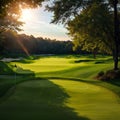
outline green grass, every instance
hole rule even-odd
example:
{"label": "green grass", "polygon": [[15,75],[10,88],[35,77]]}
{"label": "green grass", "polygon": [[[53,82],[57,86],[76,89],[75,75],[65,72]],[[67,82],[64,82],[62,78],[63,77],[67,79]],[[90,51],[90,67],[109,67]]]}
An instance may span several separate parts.
{"label": "green grass", "polygon": [[0,116],[1,120],[5,120],[9,119],[16,120],[29,120],[50,120],[48,119],[57,120],[68,120],[66,119],[73,120],[80,120],[80,119],[84,120],[88,120],[87,118],[80,116],[77,115],[73,110],[73,109],[68,107],[64,105],[64,101],[68,98],[69,98],[68,94],[64,91],[63,91],[61,87],[55,84],[48,80],[42,80],[38,81],[31,81],[22,83],[16,86],[16,88],[10,90],[9,92],[11,92],[12,90],[13,93],[7,100],[0,105]]}
{"label": "green grass", "polygon": [[[75,56],[69,55],[67,56],[59,56],[39,57],[30,59],[28,58],[17,62],[13,62],[7,63],[1,62],[0,65],[5,69],[2,69],[0,77],[0,120],[10,120],[8,119],[15,120],[50,120],[48,119],[57,120],[120,120],[120,97],[119,99],[120,91],[120,84],[119,80],[112,81],[108,83],[96,80],[94,78],[98,72],[107,70],[112,69],[113,65],[111,56],[100,56],[96,59],[94,59],[90,56]],[[17,69],[14,68],[15,63],[17,65]],[[15,81],[15,73],[13,72],[17,72],[16,74],[17,76]]]}
{"label": "green grass", "polygon": [[[54,76],[61,77],[59,76],[67,77],[88,78],[89,75],[89,78],[92,74],[93,75],[102,70],[110,69],[113,66],[111,60],[113,58],[109,57],[100,57],[96,59],[84,57],[80,57],[68,56],[64,57],[60,56],[54,56],[50,57],[41,57],[29,63],[24,62],[12,62],[11,64],[12,66],[16,64],[17,64],[18,67],[17,70],[18,73],[28,73],[30,71],[34,72],[35,74],[39,76],[40,74],[40,78],[42,76],[48,77],[46,76]],[[95,63],[100,61],[104,61],[102,62],[104,63],[98,64]],[[79,61],[82,60],[82,62],[75,63],[77,62],[74,61]],[[90,60],[90,62],[85,62],[85,60]],[[29,71],[23,71],[23,69],[27,70]]]}
{"label": "green grass", "polygon": [[[108,120],[106,119],[113,120],[119,120],[120,118],[120,114],[119,116],[120,110],[120,106],[117,100],[116,99],[116,95],[112,93],[112,92],[102,87],[97,86],[84,83],[83,83],[76,81],[67,81],[57,80],[53,80],[52,82],[63,87],[63,88],[70,97],[71,98],[67,99],[65,104],[69,107],[72,108],[74,108],[74,111],[78,113],[78,115],[86,116],[87,117],[91,120]],[[114,112],[114,116],[113,114]]]}

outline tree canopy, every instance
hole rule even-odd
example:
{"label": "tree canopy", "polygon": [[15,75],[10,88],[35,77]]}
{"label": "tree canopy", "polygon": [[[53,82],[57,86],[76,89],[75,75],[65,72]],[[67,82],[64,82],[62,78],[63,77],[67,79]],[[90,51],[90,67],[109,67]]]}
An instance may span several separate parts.
{"label": "tree canopy", "polygon": [[101,51],[111,54],[114,48],[113,43],[114,36],[113,25],[113,14],[109,14],[108,10],[107,9],[106,5],[97,5],[95,2],[90,9],[88,8],[87,8],[82,11],[81,10],[81,14],[77,16],[71,21],[68,22],[68,27],[69,33],[73,38],[74,41],[73,41],[76,47],[78,46],[82,46],[83,49],[95,51],[97,50],[101,52]]}
{"label": "tree canopy", "polygon": [[18,31],[22,29],[19,28],[23,23],[20,21],[19,20],[21,13],[21,9],[24,8],[34,8],[41,5],[42,1],[45,1],[43,0],[0,0],[0,33],[6,30],[10,30],[11,29],[15,31]]}
{"label": "tree canopy", "polygon": [[92,50],[97,51],[95,50],[105,51],[108,53],[112,53],[114,61],[114,69],[117,70],[118,68],[118,55],[120,42],[119,31],[119,18],[118,16],[120,11],[117,9],[120,5],[120,1],[116,0],[70,0],[58,0],[56,1],[54,0],[52,4],[48,6],[47,7],[48,11],[50,11],[54,13],[53,19],[52,22],[55,23],[63,23],[67,25],[68,25],[69,34],[72,36],[75,46],[79,45],[85,49]]}
{"label": "tree canopy", "polygon": [[65,23],[71,20],[72,19],[74,19],[77,15],[81,14],[81,11],[85,9],[91,8],[93,4],[101,5],[102,4],[106,5],[107,7],[111,9],[112,7],[113,9],[113,0],[56,0],[58,1],[54,0],[51,4],[52,5],[47,6],[47,10],[48,10],[54,13],[53,19],[52,21],[53,23],[57,23],[60,22]]}

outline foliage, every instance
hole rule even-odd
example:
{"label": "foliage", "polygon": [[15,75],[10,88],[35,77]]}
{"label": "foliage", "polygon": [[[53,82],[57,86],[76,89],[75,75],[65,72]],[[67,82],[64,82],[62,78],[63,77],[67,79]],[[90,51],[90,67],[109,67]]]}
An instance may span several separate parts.
{"label": "foliage", "polygon": [[104,71],[100,71],[97,76],[98,78],[104,75]]}
{"label": "foliage", "polygon": [[0,0],[0,53],[2,53],[4,48],[4,44],[5,42],[3,36],[1,36],[2,33],[10,30],[14,31],[18,32],[16,31],[20,31],[23,30],[19,27],[22,26],[24,23],[19,20],[21,14],[21,10],[22,8],[26,8],[31,7],[29,8],[34,8],[41,5],[41,2],[44,0]]}
{"label": "foliage", "polygon": [[111,53],[112,54],[114,47],[114,40],[113,42],[114,37],[113,24],[112,26],[113,22],[112,16],[114,15],[109,14],[108,10],[105,9],[109,9],[104,5],[98,5],[95,3],[91,8],[87,8],[84,10],[82,10],[81,14],[76,17],[71,21],[68,23],[68,27],[69,33],[73,38],[73,42],[75,46],[75,48],[79,46],[84,50],[95,52],[101,52],[105,53],[105,52],[109,54]]}
{"label": "foliage", "polygon": [[120,77],[120,70],[115,71],[113,70],[107,70],[109,71],[105,71],[107,72],[105,73],[101,71],[102,72],[98,73],[97,78],[98,79],[106,81],[110,82],[108,81],[113,80],[118,80]]}
{"label": "foliage", "polygon": [[8,30],[20,31],[22,29],[19,28],[23,23],[19,21],[20,15],[20,11],[19,6],[15,3],[13,3],[9,5],[5,5],[7,6],[6,11],[6,12],[3,17],[2,15],[0,18],[0,33],[1,33]]}
{"label": "foliage", "polygon": [[0,18],[3,17],[9,13],[6,12],[9,12],[9,9],[13,9],[13,12],[19,14],[20,12],[21,7],[24,8],[25,8],[29,7],[34,8],[41,5],[42,1],[45,1],[43,0],[3,0],[5,1],[1,0],[0,1]]}
{"label": "foliage", "polygon": [[[113,0],[72,0],[74,1],[66,0],[56,0],[58,1],[53,1],[53,3],[51,5],[47,6],[48,11],[50,11],[54,13],[53,19],[52,22],[55,23],[63,23],[68,24],[68,29],[70,32],[70,36],[71,34],[74,40],[75,40],[74,44],[82,46],[83,48],[88,50],[91,51],[96,51],[100,50],[105,51],[108,53],[112,53],[114,62],[114,69],[117,70],[118,68],[118,56],[120,43],[119,34],[119,26],[118,13],[120,12],[119,8],[117,11],[117,9],[120,5],[120,1],[116,0],[112,1]],[[72,20],[72,24],[71,22]]]}
{"label": "foliage", "polygon": [[1,0],[0,3],[0,33],[5,31],[7,30],[11,30],[11,29],[16,31],[20,31],[22,29],[18,28],[24,23],[20,21],[19,22],[19,18],[21,14],[21,9],[24,8],[34,8],[41,5],[41,2],[44,0]]}
{"label": "foliage", "polygon": [[76,16],[81,14],[81,11],[89,7],[90,9],[92,5],[96,3],[98,6],[103,4],[104,5],[111,7],[109,8],[113,7],[113,1],[111,0],[58,0],[56,1],[52,1],[51,4],[50,3],[47,7],[47,10],[53,12],[54,14],[52,22],[57,23],[66,23],[72,19],[74,19]]}

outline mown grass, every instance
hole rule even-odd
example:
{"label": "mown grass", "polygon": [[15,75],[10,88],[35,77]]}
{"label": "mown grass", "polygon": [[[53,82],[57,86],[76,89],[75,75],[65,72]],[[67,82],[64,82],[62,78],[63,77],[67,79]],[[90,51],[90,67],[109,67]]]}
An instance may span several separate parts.
{"label": "mown grass", "polygon": [[48,119],[57,120],[68,120],[66,119],[73,120],[90,120],[85,117],[79,116],[73,110],[73,109],[66,106],[64,104],[65,99],[69,98],[68,94],[59,86],[55,84],[54,84],[48,80],[41,80],[32,82],[34,81],[25,82],[21,84],[18,85],[15,90],[13,95],[6,100],[8,101],[3,102],[0,106],[0,118],[3,119],[22,120],[20,119],[25,120],[27,119],[32,120],[50,120]]}
{"label": "mown grass", "polygon": [[[119,97],[120,93],[120,84],[119,80],[112,81],[108,82],[99,81],[94,79],[98,72],[107,70],[112,69],[113,65],[111,56],[100,56],[94,60],[91,56],[74,56],[70,55],[66,56],[32,57],[32,59],[28,58],[17,62],[12,62],[6,63],[2,62],[0,65],[5,67],[0,72],[1,73],[0,78],[0,120],[6,120],[10,119],[15,120],[50,120],[48,119],[57,120],[116,120],[120,120],[120,107],[119,103],[120,99]],[[17,64],[17,69],[13,66]]]}
{"label": "mown grass", "polygon": [[[119,120],[120,116],[119,114],[120,112],[120,106],[117,101],[116,99],[116,95],[111,92],[108,90],[102,87],[97,86],[89,84],[72,81],[52,80],[52,82],[63,87],[70,97],[71,98],[67,99],[65,104],[70,107],[75,109],[73,110],[78,113],[78,115],[86,116],[91,120],[108,120],[106,119],[113,120]],[[114,112],[114,116],[113,114]]]}

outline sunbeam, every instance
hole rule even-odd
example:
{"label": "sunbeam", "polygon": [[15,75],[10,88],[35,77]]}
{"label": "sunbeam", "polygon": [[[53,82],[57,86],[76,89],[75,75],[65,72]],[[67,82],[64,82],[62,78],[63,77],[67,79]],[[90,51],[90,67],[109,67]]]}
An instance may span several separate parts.
{"label": "sunbeam", "polygon": [[17,39],[16,39],[18,43],[22,49],[26,54],[28,56],[30,56],[30,54],[27,49],[24,45],[20,40],[19,38]]}

